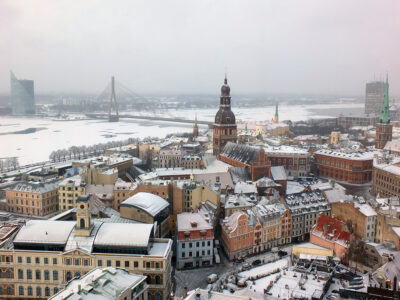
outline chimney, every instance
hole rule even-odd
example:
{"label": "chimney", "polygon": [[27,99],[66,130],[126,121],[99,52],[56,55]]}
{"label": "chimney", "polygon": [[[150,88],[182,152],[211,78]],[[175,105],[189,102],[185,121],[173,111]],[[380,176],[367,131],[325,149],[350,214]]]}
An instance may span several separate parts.
{"label": "chimney", "polygon": [[393,291],[396,292],[397,290],[397,284],[398,286],[397,277],[395,274],[393,281]]}
{"label": "chimney", "polygon": [[188,293],[188,288],[185,286],[184,285],[183,292],[183,297],[186,298]]}

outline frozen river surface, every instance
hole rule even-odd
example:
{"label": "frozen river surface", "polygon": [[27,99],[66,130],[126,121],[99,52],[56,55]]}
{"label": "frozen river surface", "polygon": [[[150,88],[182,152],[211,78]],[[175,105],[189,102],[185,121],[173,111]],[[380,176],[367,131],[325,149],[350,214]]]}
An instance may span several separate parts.
{"label": "frozen river surface", "polygon": [[[34,117],[30,118],[0,117],[0,158],[17,156],[21,165],[48,160],[50,153],[54,150],[68,148],[72,146],[88,145],[115,140],[124,140],[130,137],[142,138],[150,136],[157,137],[163,137],[170,133],[192,132],[192,124],[155,121],[124,119],[119,122],[113,123],[97,120],[67,121],[55,121],[51,119]],[[363,104],[331,104],[325,105],[279,106],[280,119],[296,121],[313,118],[332,117],[332,112],[342,111],[344,112],[361,110]],[[238,120],[263,121],[272,119],[275,107],[270,107],[244,108],[235,107],[232,109]],[[177,110],[173,109],[156,113],[161,116],[188,119],[193,120],[196,114],[199,120],[212,121],[217,109],[191,109]],[[148,113],[132,113],[144,115],[155,115]],[[207,128],[200,125],[200,129]]]}

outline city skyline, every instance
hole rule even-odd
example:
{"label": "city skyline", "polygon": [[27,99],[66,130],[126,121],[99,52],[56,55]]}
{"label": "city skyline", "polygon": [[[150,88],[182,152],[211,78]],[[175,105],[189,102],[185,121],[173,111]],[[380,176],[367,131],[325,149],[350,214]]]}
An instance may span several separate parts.
{"label": "city skyline", "polygon": [[216,84],[227,69],[230,80],[235,87],[233,94],[259,93],[264,94],[322,94],[363,95],[366,82],[383,77],[388,73],[391,84],[391,96],[400,95],[400,63],[396,56],[400,49],[400,25],[396,13],[400,7],[397,1],[357,1],[350,3],[343,1],[288,3],[256,2],[244,5],[239,2],[220,1],[216,2],[189,3],[178,1],[141,3],[121,1],[99,6],[91,2],[79,3],[60,2],[54,3],[47,1],[23,3],[6,1],[0,4],[0,32],[3,37],[0,46],[4,54],[0,60],[0,93],[9,93],[8,70],[12,69],[21,77],[35,80],[38,93],[55,92],[80,93],[95,93],[101,90],[112,74],[136,92],[143,94],[217,94],[218,88]]}

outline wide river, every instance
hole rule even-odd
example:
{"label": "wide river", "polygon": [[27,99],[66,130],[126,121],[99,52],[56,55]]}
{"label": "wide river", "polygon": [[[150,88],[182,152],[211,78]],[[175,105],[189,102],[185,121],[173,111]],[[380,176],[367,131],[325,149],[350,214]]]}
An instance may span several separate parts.
{"label": "wide river", "polygon": [[[56,121],[50,118],[28,117],[0,117],[0,158],[15,156],[19,158],[19,163],[23,165],[48,160],[51,152],[58,149],[65,149],[71,146],[89,145],[114,140],[122,140],[132,137],[144,138],[149,136],[156,137],[163,137],[170,133],[192,132],[192,124],[169,122],[123,119],[115,123],[96,120],[68,121]],[[314,118],[333,117],[343,113],[352,113],[357,114],[363,111],[363,104],[330,104],[326,105],[283,105],[279,106],[279,115],[281,120],[289,120],[296,121]],[[261,121],[273,119],[275,107],[269,106],[268,107],[246,108],[235,107],[232,109],[238,120]],[[175,117],[193,120],[196,114],[199,120],[212,121],[217,109],[185,109],[179,110],[174,109],[156,113],[165,117]],[[132,114],[149,115],[155,115],[150,113],[136,113]],[[200,130],[206,129],[206,126],[200,126]]]}

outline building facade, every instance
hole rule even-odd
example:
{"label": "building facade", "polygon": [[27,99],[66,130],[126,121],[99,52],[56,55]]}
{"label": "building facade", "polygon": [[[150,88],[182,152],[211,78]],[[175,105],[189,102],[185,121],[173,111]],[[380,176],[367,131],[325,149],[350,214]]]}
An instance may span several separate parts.
{"label": "building facade", "polygon": [[264,148],[265,152],[267,156],[271,162],[271,166],[283,166],[287,172],[287,176],[295,178],[302,176],[308,176],[311,169],[311,162],[310,164],[311,157],[310,153],[303,149],[287,146],[281,146],[277,147],[272,147]]}
{"label": "building facade", "polygon": [[350,153],[338,151],[324,150],[319,150],[314,153],[314,173],[318,176],[331,178],[340,181],[345,181],[349,183],[358,184],[369,183],[372,179],[373,153],[369,152],[350,152]]}
{"label": "building facade", "polygon": [[82,176],[78,175],[65,179],[59,183],[58,188],[58,192],[59,210],[62,212],[76,207],[76,202],[79,196],[86,194],[86,184],[80,181]]}
{"label": "building facade", "polygon": [[181,167],[182,161],[182,151],[178,149],[166,149],[164,150],[160,150],[158,157],[159,168],[176,168]]}
{"label": "building facade", "polygon": [[11,97],[12,113],[14,115],[34,115],[36,112],[35,106],[34,87],[34,80],[20,80],[16,78],[12,71],[10,73],[10,78],[11,92],[10,99]]}
{"label": "building facade", "polygon": [[364,241],[373,242],[375,241],[376,230],[377,214],[375,210],[368,204],[362,204],[355,202],[336,202],[331,204],[331,213],[335,218],[344,222],[352,227],[353,233],[364,240]]}
{"label": "building facade", "polygon": [[177,215],[177,250],[176,254],[177,266],[178,269],[187,268],[193,268],[213,265],[214,234],[212,225],[208,222],[211,221],[204,219],[202,215],[198,213],[182,213]]}
{"label": "building facade", "polygon": [[370,82],[366,84],[365,105],[365,113],[368,114],[375,114],[379,115],[381,112],[382,105],[384,100],[385,88],[385,82],[381,81],[373,81],[375,82]]}
{"label": "building facade", "polygon": [[146,282],[148,286],[147,298],[151,300],[165,299],[171,291],[171,273],[172,241],[168,239],[158,239],[153,237],[153,224],[107,223],[91,220],[88,204],[84,201],[78,201],[77,221],[32,220],[27,222],[11,240],[0,248],[0,269],[1,273],[0,282],[0,299],[47,299],[60,291],[72,278],[82,276],[97,267],[99,268],[108,267],[123,268],[131,273],[147,276]]}
{"label": "building facade", "polygon": [[6,190],[6,196],[8,211],[21,214],[36,216],[45,216],[53,213],[57,211],[59,206],[58,199],[58,184],[53,182],[51,183],[43,183],[21,182],[11,187]]}
{"label": "building facade", "polygon": [[292,223],[292,242],[296,242],[306,240],[311,230],[316,223],[320,214],[324,214],[330,216],[331,212],[331,208],[324,194],[318,189],[314,190],[306,190],[300,193],[288,194],[284,198],[286,205],[290,212]]}
{"label": "building facade", "polygon": [[374,195],[378,195],[381,197],[390,197],[394,196],[400,198],[400,160],[396,159],[397,160],[391,162],[379,161],[378,159],[374,159],[373,174],[371,191]]}
{"label": "building facade", "polygon": [[231,103],[230,88],[227,83],[227,79],[225,76],[224,84],[221,88],[220,105],[219,109],[215,117],[215,121],[213,129],[213,155],[218,156],[223,150],[225,146],[229,141],[235,143],[237,139],[237,128],[235,116],[231,109]]}
{"label": "building facade", "polygon": [[245,212],[241,211],[237,211],[229,217],[225,217],[222,222],[221,227],[221,232],[222,246],[229,259],[230,260],[237,259],[249,255],[253,254],[254,236],[254,228],[250,224],[249,216]]}

